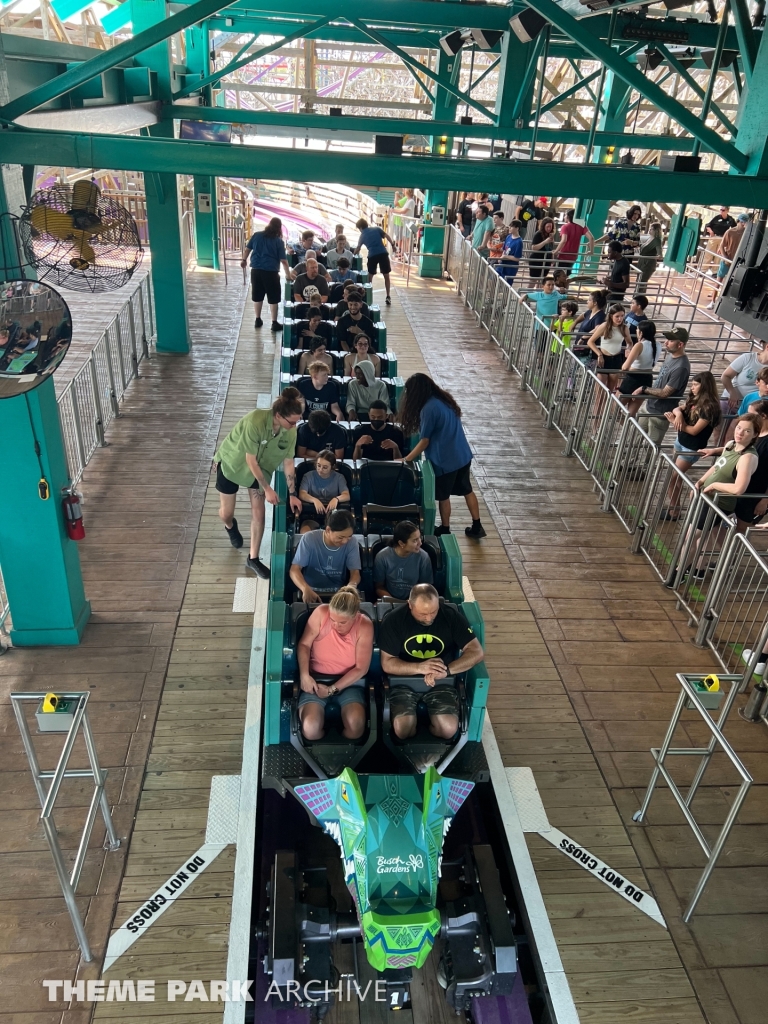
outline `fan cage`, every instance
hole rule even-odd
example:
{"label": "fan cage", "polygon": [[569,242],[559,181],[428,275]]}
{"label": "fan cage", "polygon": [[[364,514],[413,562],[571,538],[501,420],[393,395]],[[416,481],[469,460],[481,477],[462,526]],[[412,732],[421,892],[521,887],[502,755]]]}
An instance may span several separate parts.
{"label": "fan cage", "polygon": [[27,260],[37,271],[38,279],[77,291],[101,292],[118,289],[128,282],[142,261],[143,251],[136,222],[126,208],[116,200],[99,192],[94,213],[103,226],[97,233],[87,232],[86,243],[94,252],[95,258],[84,267],[73,266],[71,262],[81,255],[82,243],[78,237],[62,238],[36,228],[32,222],[32,212],[42,207],[66,215],[73,209],[73,187],[69,185],[57,185],[34,193],[19,222],[19,233]]}

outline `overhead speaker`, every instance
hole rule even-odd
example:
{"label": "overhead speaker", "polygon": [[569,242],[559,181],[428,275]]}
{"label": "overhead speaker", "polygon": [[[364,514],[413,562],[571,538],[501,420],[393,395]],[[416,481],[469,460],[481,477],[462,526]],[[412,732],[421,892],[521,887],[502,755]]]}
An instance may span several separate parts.
{"label": "overhead speaker", "polygon": [[470,29],[470,39],[482,50],[491,50],[497,45],[504,35],[503,31],[494,30]]}
{"label": "overhead speaker", "polygon": [[463,46],[466,40],[464,33],[458,29],[440,38],[439,43],[444,52],[450,56],[455,56]]}
{"label": "overhead speaker", "polygon": [[389,155],[402,156],[403,136],[385,135],[376,135],[374,138],[376,155]]}
{"label": "overhead speaker", "polygon": [[[722,69],[735,64],[738,57],[738,50],[724,49],[722,52],[718,68]],[[713,61],[715,53],[715,49],[701,49],[700,54],[701,58],[707,68],[711,69],[713,65]]]}
{"label": "overhead speaker", "polygon": [[469,125],[473,124],[473,117],[470,115],[463,115],[460,119],[460,124],[465,125]]}
{"label": "overhead speaker", "polygon": [[658,166],[661,171],[682,172],[691,173],[700,171],[701,157],[688,154],[680,154],[664,153],[660,155]]}
{"label": "overhead speaker", "polygon": [[538,36],[548,23],[545,18],[536,11],[531,8],[527,8],[512,18],[509,23],[512,30],[522,43],[529,43]]}
{"label": "overhead speaker", "polygon": [[664,55],[659,51],[654,48],[647,47],[645,51],[637,55],[636,62],[639,69],[645,73],[645,72],[654,70],[660,66],[664,60]]}

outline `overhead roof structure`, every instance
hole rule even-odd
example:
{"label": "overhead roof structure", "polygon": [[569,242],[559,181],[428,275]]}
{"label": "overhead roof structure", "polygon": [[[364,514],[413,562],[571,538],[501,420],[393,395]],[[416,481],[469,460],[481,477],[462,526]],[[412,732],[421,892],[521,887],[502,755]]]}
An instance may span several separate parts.
{"label": "overhead roof structure", "polygon": [[[640,199],[768,205],[768,179],[764,154],[768,129],[768,96],[757,89],[768,59],[762,40],[762,5],[736,0],[699,2],[683,7],[604,0],[516,0],[512,3],[461,3],[454,0],[383,0],[350,14],[341,2],[309,0],[198,0],[193,4],[124,0],[120,5],[70,0],[12,0],[0,6],[0,36],[9,70],[10,99],[0,107],[0,137],[5,161],[24,164],[49,163],[53,145],[61,165],[164,172],[241,175],[280,176],[373,185],[422,185],[546,192],[592,198],[622,195]],[[231,144],[176,139],[173,126],[181,118],[236,125]],[[525,43],[510,28],[510,19],[525,11],[537,11],[544,27]],[[376,157],[371,142],[378,133],[404,136],[404,156]],[[440,47],[441,38],[458,29],[482,30],[481,45],[469,38],[455,54]],[[694,170],[667,172],[655,166],[664,152],[691,156]],[[94,123],[86,128],[74,112],[94,108]],[[285,146],[292,137],[298,141],[287,168]]]}

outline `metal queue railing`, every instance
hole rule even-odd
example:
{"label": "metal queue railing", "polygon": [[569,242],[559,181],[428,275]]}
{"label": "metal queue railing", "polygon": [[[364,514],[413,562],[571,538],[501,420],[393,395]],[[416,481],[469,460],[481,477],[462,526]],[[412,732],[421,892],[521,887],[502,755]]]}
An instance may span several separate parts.
{"label": "metal queue railing", "polygon": [[[141,278],[137,288],[108,325],[93,347],[85,363],[57,396],[57,401],[70,482],[73,487],[78,483],[88,462],[97,448],[106,445],[105,432],[110,423],[120,415],[119,406],[131,381],[139,376],[139,364],[149,356],[150,347],[155,337],[154,303],[150,275]],[[0,638],[8,638],[7,621],[11,611],[0,571]],[[0,654],[6,649],[0,640]]]}
{"label": "metal queue railing", "polygon": [[[631,550],[645,557],[664,585],[671,589],[697,631],[695,644],[710,647],[725,670],[742,675],[741,689],[746,689],[768,638],[768,564],[748,537],[736,532],[736,520],[719,509],[651,438],[604,382],[555,336],[550,325],[522,301],[522,294],[496,273],[454,226],[449,229],[446,268],[461,298],[501,350],[509,369],[518,374],[520,387],[539,401],[545,426],[558,432],[565,441],[564,455],[576,458],[591,475],[602,511],[615,513],[632,539]],[[745,648],[755,652],[747,665],[740,655]]]}
{"label": "metal queue railing", "polygon": [[72,486],[78,483],[88,462],[97,448],[106,446],[105,432],[110,423],[120,415],[119,406],[131,381],[139,376],[139,365],[148,357],[155,334],[154,304],[150,276],[141,279],[137,288],[108,325],[92,349],[80,370],[66,385],[57,398],[69,474]]}

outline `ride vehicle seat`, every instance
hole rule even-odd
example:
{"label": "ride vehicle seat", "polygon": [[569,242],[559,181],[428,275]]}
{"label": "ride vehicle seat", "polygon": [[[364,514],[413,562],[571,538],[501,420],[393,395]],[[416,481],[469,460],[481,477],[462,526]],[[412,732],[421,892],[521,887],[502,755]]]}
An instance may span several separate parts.
{"label": "ride vehicle seat", "polygon": [[[288,635],[290,650],[284,650],[283,666],[284,678],[284,688],[290,695],[290,742],[320,779],[337,775],[346,767],[355,767],[376,742],[378,735],[378,713],[374,686],[369,673],[365,687],[367,695],[366,709],[367,713],[366,727],[360,739],[352,740],[343,736],[340,709],[334,700],[325,706],[325,734],[321,740],[308,741],[302,732],[299,714],[299,699],[301,691],[296,650],[309,618],[316,606],[297,601],[289,606]],[[374,607],[369,603],[362,602],[359,610],[375,623]],[[331,683],[336,680],[329,677],[315,676],[318,682]]]}
{"label": "ride vehicle seat", "polygon": [[423,528],[423,519],[421,507],[421,488],[419,472],[415,465],[399,462],[370,461],[363,459],[359,464],[360,503],[362,507],[363,531],[366,535],[372,531],[391,530],[394,524],[404,519],[411,519]]}
{"label": "ride vehicle seat", "polygon": [[[435,687],[429,687],[421,675],[407,676],[383,676],[382,689],[383,696],[382,737],[386,746],[400,759],[421,774],[432,765],[442,774],[468,741],[469,717],[470,711],[465,682],[465,676],[449,676],[437,682]],[[458,727],[456,735],[448,741],[433,735],[429,729],[429,715],[421,697],[443,686],[453,686],[458,694]],[[392,690],[404,685],[420,696],[417,706],[417,734],[408,739],[398,740],[392,727],[391,700]],[[375,606],[378,623],[382,622],[398,605],[391,602],[381,601]],[[440,605],[460,611],[459,606],[440,597]]]}

